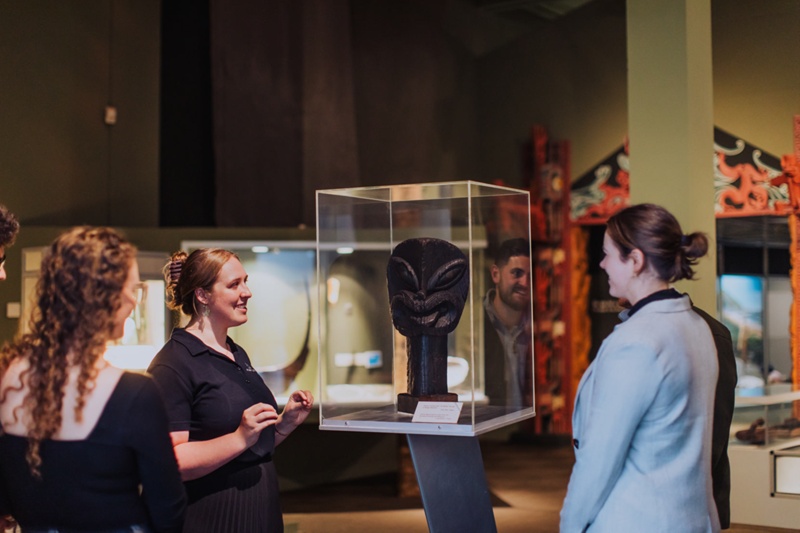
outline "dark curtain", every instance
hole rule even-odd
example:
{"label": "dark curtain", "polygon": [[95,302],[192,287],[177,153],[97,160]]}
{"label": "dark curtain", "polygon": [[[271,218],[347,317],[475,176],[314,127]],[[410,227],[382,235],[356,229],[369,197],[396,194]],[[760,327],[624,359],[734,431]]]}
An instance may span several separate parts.
{"label": "dark curtain", "polygon": [[358,184],[358,175],[350,36],[350,10],[348,1],[309,0],[301,1],[211,0],[211,59],[216,187],[216,216],[218,224],[224,226],[290,226],[314,224],[316,189]]}
{"label": "dark curtain", "polygon": [[210,0],[210,22],[213,135],[216,185],[215,210],[217,224],[221,226],[285,226],[300,222],[302,205],[302,5],[297,2],[267,2],[255,0]]}
{"label": "dark curtain", "polygon": [[212,150],[211,91],[209,47],[209,11],[208,0],[171,0],[162,3],[160,139],[160,181],[159,222],[161,226],[214,226],[214,174]]}
{"label": "dark curtain", "polygon": [[[183,0],[163,3],[172,16],[171,27],[164,27],[165,59],[162,98],[162,116],[174,119],[162,127],[162,224],[279,227],[312,226],[315,221],[315,191],[330,188],[476,179],[478,164],[476,64],[471,25],[453,29],[459,18],[445,8],[454,4],[416,0],[210,0],[196,4]],[[202,19],[207,20],[207,48],[202,51]],[[209,201],[213,207],[211,215],[205,211]],[[209,105],[200,109],[203,97]],[[188,66],[181,64],[181,51]]]}

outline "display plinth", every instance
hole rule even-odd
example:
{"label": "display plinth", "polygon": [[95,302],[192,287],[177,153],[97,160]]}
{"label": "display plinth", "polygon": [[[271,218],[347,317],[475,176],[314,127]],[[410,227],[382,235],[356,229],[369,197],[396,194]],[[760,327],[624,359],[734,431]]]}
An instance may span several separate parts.
{"label": "display plinth", "polygon": [[430,533],[464,532],[471,531],[487,533],[497,533],[496,525],[485,475],[478,439],[474,437],[458,439],[425,435],[408,435],[407,437],[425,510],[428,525]]}
{"label": "display plinth", "polygon": [[[429,336],[406,336],[407,371],[409,395],[417,397],[427,396],[432,398],[441,397],[443,399],[433,401],[451,401],[445,398],[451,396],[447,391],[448,387],[447,378],[447,335]],[[457,394],[451,394],[454,398],[452,401],[457,401]]]}
{"label": "display plinth", "polygon": [[[467,181],[317,191],[317,267],[319,298],[320,429],[355,431],[473,436],[532,417],[535,413],[532,386],[533,359],[532,349],[512,365],[519,378],[508,386],[519,387],[515,397],[487,392],[486,372],[502,376],[504,353],[487,352],[484,345],[486,281],[492,254],[505,239],[521,240],[530,246],[529,192]],[[413,422],[411,417],[420,401],[462,401],[461,416],[453,423]],[[395,327],[393,320],[402,314],[389,302],[401,297],[387,293],[387,276],[392,273],[410,308],[421,313],[422,335]],[[464,282],[463,313],[453,320],[444,298],[432,291],[454,291],[454,285]],[[441,325],[444,315],[455,327],[444,334],[424,328],[429,324]],[[416,345],[436,345],[436,359],[418,355]],[[524,328],[519,344],[532,346],[532,327]],[[401,243],[410,247],[394,259],[393,255]],[[522,306],[528,318],[532,316],[531,301]],[[423,310],[423,300],[435,303]]]}

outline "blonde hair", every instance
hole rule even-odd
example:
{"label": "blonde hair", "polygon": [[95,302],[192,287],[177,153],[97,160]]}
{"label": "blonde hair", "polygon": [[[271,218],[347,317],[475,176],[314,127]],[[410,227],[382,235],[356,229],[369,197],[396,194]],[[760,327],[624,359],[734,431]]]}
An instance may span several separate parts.
{"label": "blonde hair", "polygon": [[[70,364],[80,369],[77,385],[78,399],[75,408],[76,420],[81,420],[87,392],[92,388],[97,374],[96,363],[103,356],[107,341],[112,338],[116,313],[121,305],[121,293],[137,249],[112,228],[83,226],[74,228],[62,234],[51,244],[42,261],[35,297],[36,304],[30,322],[30,332],[18,337],[0,351],[0,378],[4,375],[10,364],[16,359],[26,359],[30,367],[21,374],[30,388],[23,401],[23,410],[29,416],[27,461],[34,475],[40,476],[40,444],[61,429],[64,389]],[[6,390],[0,394],[0,401],[5,400]]]}

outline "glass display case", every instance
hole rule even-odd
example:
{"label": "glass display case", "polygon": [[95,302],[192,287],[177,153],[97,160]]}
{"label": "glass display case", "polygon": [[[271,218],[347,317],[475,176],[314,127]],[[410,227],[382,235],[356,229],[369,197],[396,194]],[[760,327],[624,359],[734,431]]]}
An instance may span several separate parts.
{"label": "glass display case", "polygon": [[164,344],[169,331],[169,324],[167,320],[167,310],[164,299],[165,285],[162,270],[167,261],[168,255],[162,252],[138,251],[137,262],[139,267],[141,283],[137,290],[137,304],[126,321],[123,338],[109,344],[104,358],[117,367],[137,371],[145,371],[155,355]]}
{"label": "glass display case", "polygon": [[795,529],[800,520],[800,507],[796,504],[800,488],[797,477],[800,469],[800,391],[787,390],[783,385],[767,385],[762,396],[737,396],[728,450],[731,472],[731,523]]}
{"label": "glass display case", "polygon": [[776,385],[791,387],[792,365],[789,332],[789,320],[792,297],[792,288],[788,276],[771,276],[732,274],[723,274],[718,277],[718,296],[722,322],[731,331],[737,370],[737,395],[760,396],[765,394],[765,387],[772,388]]}
{"label": "glass display case", "polygon": [[[531,348],[517,361],[522,400],[514,402],[501,395],[487,395],[487,376],[494,375],[493,366],[504,359],[503,348],[486,350],[483,329],[490,327],[484,309],[487,275],[495,249],[505,240],[522,239],[530,256],[529,192],[470,181],[324,190],[317,191],[317,248],[320,428],[329,430],[473,436],[534,416],[532,373],[533,364],[530,291],[523,306],[528,322],[519,341]],[[527,267],[525,285],[530,288],[530,271]]]}

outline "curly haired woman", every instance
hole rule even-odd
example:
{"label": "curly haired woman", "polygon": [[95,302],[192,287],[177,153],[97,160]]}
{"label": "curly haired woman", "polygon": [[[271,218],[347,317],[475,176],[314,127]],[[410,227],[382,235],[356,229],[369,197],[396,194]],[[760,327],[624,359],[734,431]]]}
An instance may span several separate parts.
{"label": "curly haired woman", "polygon": [[18,522],[26,533],[57,531],[106,533],[127,532],[179,532],[185,508],[185,496],[168,434],[166,414],[155,383],[147,376],[125,372],[111,366],[102,358],[108,341],[122,337],[125,321],[136,304],[136,292],[139,281],[135,247],[110,228],[77,227],[61,235],[51,245],[42,262],[30,330],[0,351],[0,518],[0,527]]}
{"label": "curly haired woman", "polygon": [[13,244],[19,230],[19,222],[13,213],[9,212],[4,205],[0,204],[0,281],[5,280],[6,276],[4,265],[6,257],[5,250]]}

